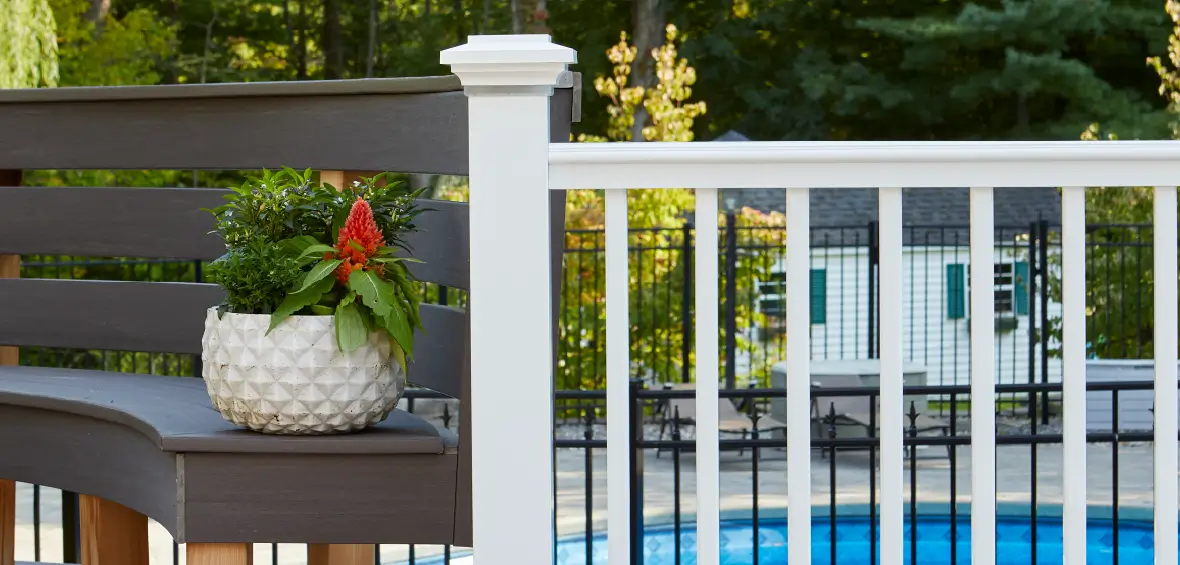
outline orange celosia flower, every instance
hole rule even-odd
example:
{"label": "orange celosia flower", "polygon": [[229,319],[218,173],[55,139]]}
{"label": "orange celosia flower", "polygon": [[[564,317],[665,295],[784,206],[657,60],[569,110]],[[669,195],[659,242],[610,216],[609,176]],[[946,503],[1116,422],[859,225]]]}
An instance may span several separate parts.
{"label": "orange celosia flower", "polygon": [[[370,205],[364,199],[358,199],[353,204],[345,224],[339,231],[336,247],[336,257],[344,260],[336,271],[337,279],[342,283],[347,283],[350,273],[361,268],[381,271],[381,265],[369,266],[368,261],[385,243],[373,215]],[[362,249],[357,249],[349,243],[356,243]]]}

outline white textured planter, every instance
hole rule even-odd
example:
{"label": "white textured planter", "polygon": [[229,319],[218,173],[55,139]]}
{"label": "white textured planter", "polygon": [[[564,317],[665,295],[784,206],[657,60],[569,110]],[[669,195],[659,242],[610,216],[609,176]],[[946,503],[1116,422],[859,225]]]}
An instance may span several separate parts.
{"label": "white textured planter", "polygon": [[202,347],[202,372],[213,406],[230,422],[262,433],[314,435],[352,432],[384,420],[400,399],[405,387],[405,374],[391,355],[389,339],[383,334],[372,334],[368,343],[348,354],[338,350],[332,316],[290,316],[267,336],[271,316],[225,313],[219,317],[215,307],[207,312]]}

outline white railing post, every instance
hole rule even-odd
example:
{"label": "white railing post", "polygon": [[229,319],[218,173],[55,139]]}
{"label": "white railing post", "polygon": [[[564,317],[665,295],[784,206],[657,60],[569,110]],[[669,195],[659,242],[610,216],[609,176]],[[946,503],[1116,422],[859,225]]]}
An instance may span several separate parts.
{"label": "white railing post", "polygon": [[440,59],[462,80],[469,104],[471,401],[463,410],[471,410],[473,533],[475,550],[482,565],[542,565],[553,561],[552,358],[548,168],[550,97],[560,74],[577,59],[574,50],[553,44],[546,35],[470,36],[467,44],[443,51]]}
{"label": "white railing post", "polygon": [[1177,565],[1177,518],[1178,492],[1177,477],[1178,459],[1177,430],[1178,407],[1177,378],[1178,331],[1176,318],[1178,289],[1177,226],[1177,188],[1173,186],[1157,186],[1154,190],[1154,353],[1155,360],[1154,433],[1154,507],[1155,565]]}
{"label": "white railing post", "polygon": [[1062,387],[1063,465],[1063,565],[1086,565],[1087,553],[1086,539],[1087,529],[1086,358],[1086,252],[1085,187],[1062,187],[1062,219],[1061,246],[1062,268],[1062,344],[1063,364]]}
{"label": "white railing post", "polygon": [[972,486],[971,503],[972,565],[994,565],[996,561],[996,501],[995,380],[994,259],[995,239],[994,216],[994,193],[991,187],[970,187],[970,290],[969,295],[971,362],[971,480]]}

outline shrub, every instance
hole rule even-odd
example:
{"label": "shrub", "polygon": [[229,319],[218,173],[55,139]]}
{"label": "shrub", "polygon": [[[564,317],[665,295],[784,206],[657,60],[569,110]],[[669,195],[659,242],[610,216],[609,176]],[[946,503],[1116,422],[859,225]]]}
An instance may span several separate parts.
{"label": "shrub", "polygon": [[421,328],[419,309],[420,295],[405,264],[415,259],[395,256],[399,250],[409,252],[403,236],[417,229],[413,221],[421,211],[415,201],[422,191],[411,191],[401,184],[388,182],[384,175],[364,179],[341,189],[311,182],[311,170],[302,173],[287,168],[250,178],[226,198],[228,203],[209,211],[216,217],[216,230],[226,241],[228,252],[211,265],[210,278],[224,288],[228,297],[221,310],[238,313],[271,315],[270,331],[292,315],[333,315],[340,350],[353,351],[366,341],[370,332],[384,332],[390,337],[395,357],[404,368],[412,352],[414,327]]}

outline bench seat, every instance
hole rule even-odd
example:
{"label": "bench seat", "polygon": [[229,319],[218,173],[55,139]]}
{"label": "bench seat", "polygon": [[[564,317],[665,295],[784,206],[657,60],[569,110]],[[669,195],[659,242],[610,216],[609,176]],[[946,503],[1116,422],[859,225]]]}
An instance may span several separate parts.
{"label": "bench seat", "polygon": [[41,484],[107,499],[136,510],[159,522],[181,543],[217,542],[344,543],[411,543],[444,544],[453,543],[458,443],[457,436],[405,411],[395,410],[386,420],[362,432],[335,436],[270,436],[236,428],[213,409],[202,379],[36,367],[0,367],[0,478]]}

